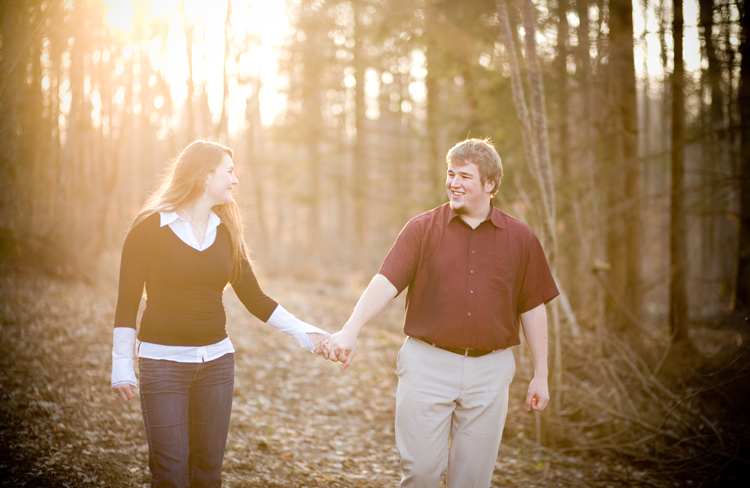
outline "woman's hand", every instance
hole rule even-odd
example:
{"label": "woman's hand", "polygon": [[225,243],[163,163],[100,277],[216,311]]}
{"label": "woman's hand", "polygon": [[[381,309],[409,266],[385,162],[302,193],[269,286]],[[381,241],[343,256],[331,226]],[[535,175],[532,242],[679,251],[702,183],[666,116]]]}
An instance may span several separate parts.
{"label": "woman's hand", "polygon": [[308,337],[313,345],[313,352],[317,352],[319,344],[323,341],[330,337],[330,334],[326,332],[327,333],[307,333]]}
{"label": "woman's hand", "polygon": [[119,384],[112,387],[113,392],[119,396],[123,401],[128,401],[135,397],[135,393],[136,389],[135,386],[129,384],[123,383],[124,384]]}

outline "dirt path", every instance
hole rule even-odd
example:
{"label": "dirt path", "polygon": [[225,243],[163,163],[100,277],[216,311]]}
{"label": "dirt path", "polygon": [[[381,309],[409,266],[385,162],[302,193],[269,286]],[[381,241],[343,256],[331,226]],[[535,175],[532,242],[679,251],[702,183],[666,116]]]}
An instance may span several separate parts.
{"label": "dirt path", "polygon": [[[0,334],[0,486],[70,487],[89,486],[146,486],[148,482],[147,452],[138,399],[123,404],[110,391],[111,327],[116,297],[116,281],[112,275],[98,278],[95,285],[59,282],[48,278],[10,272],[0,278],[2,324]],[[226,295],[229,334],[236,348],[236,378],[232,420],[223,473],[225,487],[397,487],[400,475],[393,433],[393,413],[396,383],[395,358],[403,339],[401,304],[394,304],[362,333],[354,365],[342,374],[337,366],[303,350],[285,336],[249,315],[230,290]],[[526,379],[520,370],[512,387],[510,410],[492,486],[559,487],[588,486],[638,486],[637,480],[618,466],[585,465],[578,460],[534,449],[530,438],[534,419],[522,409]],[[358,298],[359,286],[335,286],[259,276],[265,291],[295,314],[330,331],[337,330]]]}

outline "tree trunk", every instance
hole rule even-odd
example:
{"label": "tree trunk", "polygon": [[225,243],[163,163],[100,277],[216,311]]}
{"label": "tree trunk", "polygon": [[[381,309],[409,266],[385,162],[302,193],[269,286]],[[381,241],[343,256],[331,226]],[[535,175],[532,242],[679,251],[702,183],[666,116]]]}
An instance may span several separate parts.
{"label": "tree trunk", "polygon": [[[557,15],[558,19],[557,34],[557,53],[555,61],[557,77],[556,88],[558,95],[558,117],[559,123],[556,154],[557,154],[559,173],[563,178],[567,177],[569,170],[569,158],[570,154],[568,129],[569,93],[568,73],[567,68],[569,49],[569,24],[567,18],[567,14],[569,6],[568,0],[557,0]],[[585,0],[578,0],[585,4]],[[585,27],[588,28],[588,22]]]}
{"label": "tree trunk", "polygon": [[364,40],[360,0],[352,0],[352,5],[354,17],[354,40],[353,57],[355,84],[355,119],[356,139],[354,143],[354,157],[353,182],[352,186],[354,206],[355,245],[357,265],[362,264],[365,241],[365,213],[367,180],[368,176],[368,164],[366,146],[367,142],[366,125],[365,87],[366,53],[363,44]]}
{"label": "tree trunk", "polygon": [[426,115],[427,173],[430,184],[430,192],[435,194],[435,202],[444,200],[443,178],[445,171],[445,164],[439,149],[441,142],[440,123],[440,98],[441,100],[439,71],[440,63],[439,48],[435,38],[439,35],[436,16],[439,15],[433,2],[427,1],[425,7],[425,37],[426,41],[425,52],[427,73],[425,78],[426,96]]}
{"label": "tree trunk", "polygon": [[[726,129],[724,111],[724,95],[721,84],[722,79],[721,62],[718,57],[714,40],[714,0],[700,0],[700,17],[699,24],[703,39],[705,56],[709,67],[703,73],[703,85],[710,89],[710,106],[706,124],[709,134],[705,141],[706,153],[706,165],[712,169],[705,178],[705,185],[711,195],[715,195],[718,201],[727,202],[736,199],[731,186],[725,182],[731,181],[732,171],[730,159],[730,140]],[[731,247],[735,238],[735,225],[730,222],[731,208],[722,203],[717,213],[709,212],[701,218],[702,228],[701,276],[710,281],[711,291],[719,299],[714,301],[720,306],[725,306],[731,303],[731,294],[732,284],[730,278],[733,274],[735,256],[725,248]]]}
{"label": "tree trunk", "polygon": [[[529,0],[523,0],[522,10],[525,33],[525,55],[530,95],[531,115],[527,108],[521,77],[520,64],[516,54],[515,40],[510,24],[506,0],[496,0],[496,6],[500,21],[500,29],[511,69],[511,80],[514,103],[521,127],[525,155],[535,177],[542,202],[541,215],[544,227],[543,242],[551,270],[555,273],[556,258],[555,199],[554,181],[549,153],[546,107],[544,99],[543,82],[536,50],[536,33],[534,4]],[[559,412],[562,384],[562,355],[558,306],[558,301],[553,301],[548,308],[549,312],[551,355],[550,367],[551,399],[550,408],[553,414]],[[540,417],[537,416],[538,427],[537,434],[537,442],[541,445],[544,435]]]}
{"label": "tree trunk", "polygon": [[193,55],[192,51],[193,43],[193,25],[189,24],[188,18],[185,14],[185,0],[181,1],[181,9],[183,18],[186,46],[186,54],[188,66],[187,93],[185,103],[185,108],[187,113],[186,122],[187,123],[186,132],[187,140],[190,141],[195,137],[195,118],[193,101],[194,97],[195,89],[193,71]]}
{"label": "tree trunk", "polygon": [[231,27],[231,0],[227,0],[227,5],[224,28],[224,51],[222,73],[222,78],[223,82],[222,89],[222,101],[220,117],[215,132],[217,139],[222,140],[228,144],[228,124],[227,105],[228,91],[227,66],[227,62],[230,52],[229,32]]}
{"label": "tree trunk", "polygon": [[684,158],[685,136],[684,79],[683,44],[683,0],[673,0],[673,14],[674,70],[672,76],[672,112],[671,195],[670,256],[670,312],[669,316],[671,336],[673,343],[681,343],[689,341],[686,281],[686,252],[687,240],[684,205]]}
{"label": "tree trunk", "polygon": [[65,170],[64,182],[64,190],[66,209],[62,222],[69,228],[83,230],[77,228],[83,220],[82,216],[84,195],[77,193],[83,180],[83,141],[87,117],[84,108],[84,33],[85,11],[83,2],[76,2],[73,9],[72,18],[75,36],[71,50],[70,81],[70,87],[71,99],[64,151],[63,165]]}
{"label": "tree trunk", "polygon": [[530,100],[531,114],[537,167],[541,184],[541,195],[544,208],[543,212],[545,228],[545,250],[548,260],[553,264],[556,260],[556,233],[555,228],[556,210],[554,181],[548,141],[548,131],[547,114],[541,66],[538,59],[536,41],[536,18],[534,5],[531,0],[522,0],[522,15],[525,32],[525,54]]}
{"label": "tree trunk", "polygon": [[520,125],[524,154],[531,173],[539,188],[540,194],[544,194],[542,185],[537,162],[536,145],[534,144],[532,123],[526,103],[519,59],[518,59],[514,33],[511,27],[506,0],[497,0],[496,2],[500,23],[500,31],[510,68],[510,78],[515,109]]}
{"label": "tree trunk", "polygon": [[[43,48],[41,39],[34,39],[32,50],[29,54],[32,67],[29,87],[30,109],[28,114],[29,118],[29,127],[31,131],[29,138],[30,153],[27,161],[29,166],[26,170],[30,173],[30,181],[29,190],[31,194],[31,200],[26,203],[29,212],[28,219],[32,229],[42,229],[47,230],[46,223],[39,219],[44,214],[40,211],[47,196],[43,185],[48,149],[48,128],[43,115],[43,101],[42,70],[41,61]],[[34,8],[34,22],[41,22],[43,13],[38,1]]]}
{"label": "tree trunk", "polygon": [[3,148],[0,154],[0,251],[4,256],[14,251],[16,239],[16,173],[16,163],[18,155],[17,136],[17,128],[19,121],[18,101],[23,79],[17,72],[15,60],[21,55],[22,49],[21,44],[24,27],[21,21],[23,6],[14,2],[5,2],[0,20],[0,27],[2,34],[2,43],[0,47],[0,114],[0,144]]}
{"label": "tree trunk", "polygon": [[[623,333],[627,331],[629,325],[624,319],[624,315],[639,317],[641,300],[641,248],[642,234],[639,203],[640,199],[640,168],[638,142],[636,80],[633,47],[632,0],[610,0],[610,35],[609,57],[611,92],[611,121],[613,125],[612,149],[614,156],[611,166],[605,176],[607,180],[610,216],[607,238],[608,259],[612,269],[609,280],[617,296],[610,297],[607,303],[609,322]],[[637,340],[637,333],[627,335]],[[628,311],[620,310],[623,305]]]}
{"label": "tree trunk", "polygon": [[252,182],[256,221],[254,225],[257,231],[253,240],[261,246],[259,252],[269,259],[273,259],[268,254],[270,250],[268,243],[268,229],[266,221],[265,194],[264,182],[266,176],[263,172],[264,165],[260,163],[260,156],[265,153],[259,134],[261,130],[261,123],[259,94],[261,87],[261,82],[258,74],[253,80],[252,96],[247,100],[246,111],[246,118],[249,124],[246,136],[246,158]]}
{"label": "tree trunk", "polygon": [[740,172],[739,176],[740,206],[740,224],[738,250],[738,267],[736,277],[736,296],[737,308],[745,310],[750,309],[750,21],[746,6],[747,0],[741,0],[740,5],[740,21],[741,25],[740,46],[740,79],[737,97],[737,104],[739,108],[740,130]]}

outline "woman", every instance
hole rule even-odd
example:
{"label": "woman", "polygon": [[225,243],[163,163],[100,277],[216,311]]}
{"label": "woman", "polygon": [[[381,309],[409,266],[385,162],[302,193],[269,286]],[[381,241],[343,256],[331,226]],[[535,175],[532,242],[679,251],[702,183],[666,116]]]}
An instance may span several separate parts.
{"label": "woman", "polygon": [[251,267],[239,210],[232,193],[237,184],[231,150],[215,141],[198,140],[187,146],[172,165],[165,180],[144,206],[127,235],[122,252],[118,298],[114,324],[112,389],[124,402],[134,398],[136,383],[132,358],[137,314],[145,283],[147,300],[139,328],[137,352],[141,379],[140,399],[149,448],[149,465],[152,475],[151,486],[220,486],[222,464],[231,413],[234,371],[234,349],[225,329],[226,317],[222,302],[223,289],[230,283],[244,306],[256,317],[293,337],[296,342],[310,351],[329,333],[299,320],[262,292]]}

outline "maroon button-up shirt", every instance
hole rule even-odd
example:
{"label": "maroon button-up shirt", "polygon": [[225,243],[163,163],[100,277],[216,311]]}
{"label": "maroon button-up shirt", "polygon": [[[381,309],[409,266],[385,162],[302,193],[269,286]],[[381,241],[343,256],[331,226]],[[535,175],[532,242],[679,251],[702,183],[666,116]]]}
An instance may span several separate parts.
{"label": "maroon button-up shirt", "polygon": [[559,294],[540,243],[528,226],[493,207],[487,219],[474,229],[464,222],[447,203],[410,220],[402,230],[379,270],[401,293],[408,286],[404,331],[408,335],[445,347],[465,347],[482,350],[495,350],[519,344],[519,315],[551,300]]}

